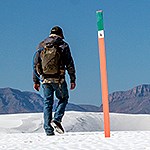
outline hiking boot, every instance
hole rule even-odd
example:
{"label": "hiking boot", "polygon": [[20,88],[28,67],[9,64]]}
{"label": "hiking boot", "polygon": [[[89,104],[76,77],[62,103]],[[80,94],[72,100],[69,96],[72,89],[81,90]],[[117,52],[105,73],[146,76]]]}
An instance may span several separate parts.
{"label": "hiking boot", "polygon": [[51,136],[55,135],[53,131],[52,133],[46,133],[47,136]]}
{"label": "hiking boot", "polygon": [[54,120],[51,122],[51,125],[55,128],[56,132],[60,133],[58,134],[63,134],[64,132],[64,130],[60,122],[58,122]]}

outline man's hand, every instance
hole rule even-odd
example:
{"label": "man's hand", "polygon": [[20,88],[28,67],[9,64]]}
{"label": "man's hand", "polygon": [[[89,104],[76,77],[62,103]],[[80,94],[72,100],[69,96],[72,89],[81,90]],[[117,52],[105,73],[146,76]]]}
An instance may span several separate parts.
{"label": "man's hand", "polygon": [[40,84],[34,84],[34,86],[33,86],[36,91],[39,91],[40,89]]}
{"label": "man's hand", "polygon": [[76,83],[71,83],[70,87],[70,91],[71,90],[75,89],[76,85]]}

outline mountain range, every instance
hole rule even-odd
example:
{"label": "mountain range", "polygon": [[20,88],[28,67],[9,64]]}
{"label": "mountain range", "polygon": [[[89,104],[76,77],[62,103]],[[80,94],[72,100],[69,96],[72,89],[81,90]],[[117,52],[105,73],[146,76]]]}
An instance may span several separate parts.
{"label": "mountain range", "polygon": [[[119,91],[109,94],[109,104],[110,112],[118,113],[143,114],[150,114],[150,85],[146,84],[143,84],[126,91]],[[38,94],[34,92],[25,91],[21,91],[17,89],[7,88],[0,88],[0,114],[4,114],[23,113],[27,113],[42,112],[43,110],[43,97],[42,97]],[[73,111],[92,112],[96,112],[103,111],[103,105],[100,106],[100,107],[92,105],[78,105],[70,103],[67,106],[66,110],[69,111]],[[53,111],[54,111],[57,103],[57,100],[55,100],[54,105]]]}
{"label": "mountain range", "polygon": [[[114,92],[110,94],[109,95],[109,104],[110,112],[120,113],[133,114],[150,114],[150,85],[146,84],[143,84],[126,91],[122,91]],[[102,111],[102,106],[101,104],[100,111]]]}
{"label": "mountain range", "polygon": [[[43,110],[43,98],[42,96],[34,92],[23,91],[23,92],[19,90],[10,88],[0,88],[0,114],[4,114],[21,113],[29,113],[42,112]],[[78,105],[70,103],[69,103],[66,108],[67,111],[74,111],[91,112],[97,112],[99,111],[99,107],[91,105]],[[54,102],[53,112],[55,109],[58,101],[56,99]]]}

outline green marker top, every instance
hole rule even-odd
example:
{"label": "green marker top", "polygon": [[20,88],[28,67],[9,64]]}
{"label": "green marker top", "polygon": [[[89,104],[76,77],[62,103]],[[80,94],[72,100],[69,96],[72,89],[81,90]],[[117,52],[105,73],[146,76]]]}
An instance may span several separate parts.
{"label": "green marker top", "polygon": [[101,10],[97,11],[96,10],[97,21],[98,31],[104,30],[103,19],[103,11]]}

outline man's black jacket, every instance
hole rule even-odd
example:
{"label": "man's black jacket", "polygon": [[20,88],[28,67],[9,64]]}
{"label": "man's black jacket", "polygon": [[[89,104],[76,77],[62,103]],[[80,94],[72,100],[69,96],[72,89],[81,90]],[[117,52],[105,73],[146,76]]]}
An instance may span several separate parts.
{"label": "man's black jacket", "polygon": [[[76,76],[75,75],[75,70],[73,58],[72,58],[69,46],[63,39],[58,36],[52,36],[47,38],[39,44],[38,49],[38,50],[43,49],[44,44],[48,43],[54,40],[59,43],[59,47],[61,48],[62,54],[62,62],[60,67],[62,71],[63,69],[64,71],[63,77],[65,77],[65,71],[66,69],[70,77],[70,81],[71,83],[75,83]],[[34,64],[33,66],[35,71],[33,73],[33,82],[37,84],[40,83],[40,79],[36,76],[40,76],[36,73],[36,66],[37,64],[41,64],[40,51],[37,51],[37,52],[34,59]],[[50,76],[46,75],[48,76],[42,75],[42,78],[50,78]]]}

